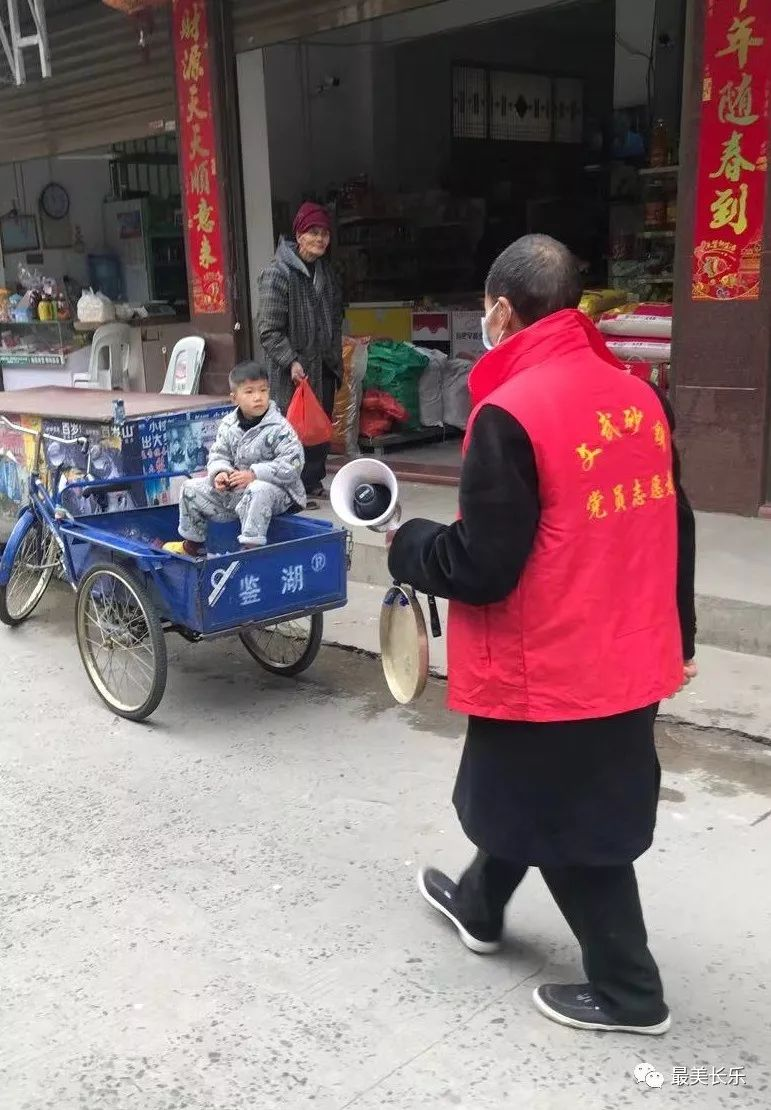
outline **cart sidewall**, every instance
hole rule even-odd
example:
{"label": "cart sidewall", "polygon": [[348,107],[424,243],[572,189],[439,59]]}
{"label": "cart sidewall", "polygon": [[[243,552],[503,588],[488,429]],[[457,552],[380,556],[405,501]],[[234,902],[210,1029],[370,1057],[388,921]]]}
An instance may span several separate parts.
{"label": "cart sidewall", "polygon": [[[158,561],[151,556],[134,555],[124,551],[119,551],[107,544],[98,544],[88,537],[67,535],[67,547],[75,569],[76,580],[79,584],[95,566],[110,565],[129,574],[134,580],[146,590],[159,618],[163,621],[173,620],[164,571],[158,566],[152,565]],[[164,561],[162,565],[168,568],[168,562]],[[180,573],[184,577],[184,566]],[[172,578],[176,576],[172,569]]]}
{"label": "cart sidewall", "polygon": [[212,557],[197,565],[197,627],[205,634],[217,634],[251,624],[266,623],[343,606],[347,600],[345,532],[330,527],[279,544]]}

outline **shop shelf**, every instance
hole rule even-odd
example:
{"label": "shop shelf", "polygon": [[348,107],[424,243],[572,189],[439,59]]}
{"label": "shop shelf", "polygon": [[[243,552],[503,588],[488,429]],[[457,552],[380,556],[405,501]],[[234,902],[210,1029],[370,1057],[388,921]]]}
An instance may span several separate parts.
{"label": "shop shelf", "polygon": [[655,177],[665,175],[678,174],[680,169],[679,165],[669,165],[671,166],[655,167],[645,167],[638,170],[640,176]]}

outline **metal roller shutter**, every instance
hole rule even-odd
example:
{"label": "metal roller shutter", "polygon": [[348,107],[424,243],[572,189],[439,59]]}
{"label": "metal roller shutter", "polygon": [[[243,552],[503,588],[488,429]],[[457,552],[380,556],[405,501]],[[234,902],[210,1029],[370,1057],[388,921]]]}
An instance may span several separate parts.
{"label": "metal roller shutter", "polygon": [[284,41],[426,6],[442,0],[231,0],[233,17],[234,39],[237,53]]}
{"label": "metal roller shutter", "polygon": [[167,11],[155,12],[155,28],[150,39],[149,59],[146,63],[138,45],[137,26],[127,17],[91,0],[87,1],[47,4],[52,76],[45,80],[39,78],[39,62],[33,50],[26,54],[28,82],[19,88],[5,82],[10,80],[7,69],[0,69],[0,163],[72,152],[149,135],[163,129],[165,122],[176,120],[174,74]]}

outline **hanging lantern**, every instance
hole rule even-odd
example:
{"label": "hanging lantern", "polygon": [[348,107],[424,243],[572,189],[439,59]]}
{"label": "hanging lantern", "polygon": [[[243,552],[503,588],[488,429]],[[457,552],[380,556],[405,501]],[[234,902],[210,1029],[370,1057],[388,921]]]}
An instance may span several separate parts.
{"label": "hanging lantern", "polygon": [[128,15],[138,15],[150,9],[166,6],[169,0],[101,0],[104,4],[116,10]]}
{"label": "hanging lantern", "polygon": [[151,41],[155,27],[154,10],[166,6],[170,0],[102,0],[105,5],[126,15],[131,18],[136,27],[138,45],[145,62],[149,62]]}

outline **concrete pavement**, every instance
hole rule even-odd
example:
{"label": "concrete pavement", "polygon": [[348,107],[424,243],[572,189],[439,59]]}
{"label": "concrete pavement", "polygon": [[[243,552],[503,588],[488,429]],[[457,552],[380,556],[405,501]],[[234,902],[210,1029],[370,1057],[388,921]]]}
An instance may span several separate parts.
{"label": "concrete pavement", "polygon": [[[489,1110],[618,1110],[623,1107],[763,1108],[771,1104],[767,1024],[771,903],[768,869],[771,816],[771,748],[669,724],[659,730],[664,786],[657,842],[639,866],[652,943],[666,980],[675,1028],[662,1040],[576,1033],[550,1024],[533,1011],[529,994],[539,981],[571,981],[580,974],[576,946],[537,875],[529,877],[510,909],[504,953],[486,960],[469,954],[414,893],[417,863],[431,861],[454,873],[469,857],[449,802],[464,723],[444,713],[442,684],[432,683],[421,703],[405,711],[389,702],[376,661],[326,647],[309,675],[289,685],[260,674],[237,642],[193,646],[171,639],[169,692],[152,723],[140,727],[112,718],[91,693],[74,645],[70,597],[54,590],[32,622],[14,633],[0,627],[0,677],[3,832],[0,935],[0,1106],[5,1110]],[[664,1076],[663,1089],[638,1088],[632,1070],[645,1060]],[[676,1066],[694,1083],[686,1088],[671,1085]],[[732,1066],[747,1085],[726,1083]]]}

